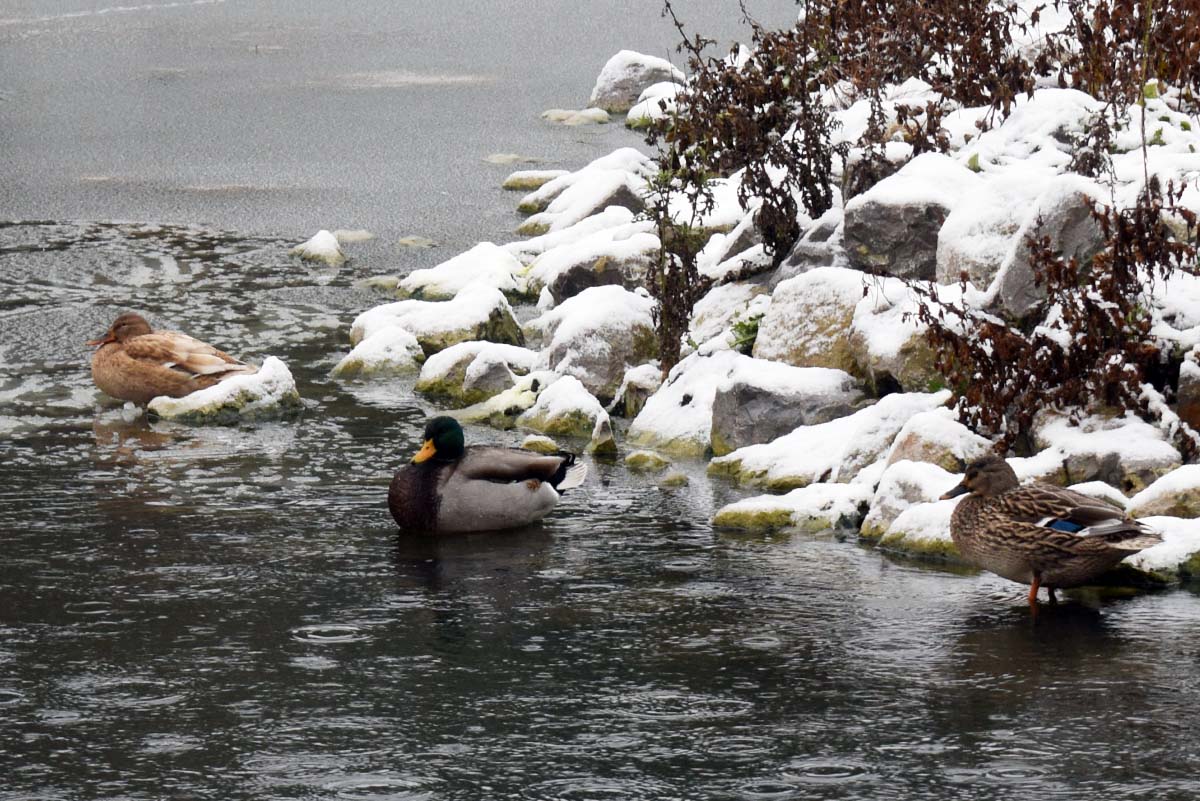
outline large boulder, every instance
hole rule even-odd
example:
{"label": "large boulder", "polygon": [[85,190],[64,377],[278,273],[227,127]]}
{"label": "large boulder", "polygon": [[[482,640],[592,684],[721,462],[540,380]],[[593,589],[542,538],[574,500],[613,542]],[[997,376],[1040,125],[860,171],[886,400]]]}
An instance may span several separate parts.
{"label": "large boulder", "polygon": [[520,296],[526,292],[524,281],[519,277],[525,268],[518,259],[507,250],[489,242],[482,242],[463,253],[432,268],[413,271],[399,282],[399,290],[404,295],[427,300],[447,300],[452,298],[468,285],[479,283],[496,288],[510,296]]}
{"label": "large boulder", "polygon": [[957,284],[964,273],[971,284],[981,290],[988,288],[1011,250],[1028,212],[1045,186],[1047,180],[1031,170],[1022,169],[1011,174],[1005,173],[984,177],[986,189],[966,196],[952,209],[938,233],[936,255],[936,281],[944,285]]}
{"label": "large boulder", "polygon": [[1031,263],[1028,240],[1048,237],[1051,249],[1065,260],[1076,259],[1082,265],[1087,265],[1104,246],[1103,230],[1092,215],[1091,200],[1104,197],[1104,190],[1090,179],[1074,174],[1064,174],[1051,180],[1028,211],[1021,227],[1013,238],[1004,261],[988,291],[991,301],[991,306],[1012,319],[1021,319],[1046,297],[1044,288],[1037,284]]}
{"label": "large boulder", "polygon": [[352,324],[350,334],[351,343],[355,345],[383,330],[396,327],[402,328],[416,337],[426,355],[430,355],[460,342],[479,340],[517,345],[524,344],[523,334],[502,291],[483,284],[470,284],[449,301],[440,302],[416,300],[404,300],[377,306],[358,315]]}
{"label": "large boulder", "polygon": [[588,106],[600,108],[613,113],[630,111],[644,90],[655,84],[663,82],[683,83],[687,78],[679,69],[664,59],[627,50],[621,50],[606,62],[599,75],[588,101]]}
{"label": "large boulder", "polygon": [[915,158],[897,172],[845,203],[844,247],[851,264],[856,269],[877,274],[931,281],[935,279],[938,233],[950,212],[963,196],[975,190],[981,181],[977,175],[949,156],[929,152]]}
{"label": "large boulder", "polygon": [[746,358],[736,362],[732,371],[717,387],[712,406],[711,445],[713,454],[724,455],[744,446],[771,441],[801,426],[814,425],[851,414],[862,404],[864,398],[853,377],[843,371],[827,368],[800,368],[776,362]]}
{"label": "large boulder", "polygon": [[857,368],[849,336],[857,305],[863,297],[864,283],[862,274],[853,270],[829,267],[815,269],[779,284],[772,295],[770,304],[759,323],[758,332],[752,352],[756,358],[775,360],[800,367],[828,367],[855,373]]}
{"label": "large boulder", "polygon": [[519,346],[477,341],[457,343],[426,359],[414,388],[420,392],[440,398],[447,398],[461,405],[478,403],[513,386],[517,376],[528,374],[536,365],[540,354]]}
{"label": "large boulder", "polygon": [[742,484],[782,491],[827,481],[849,482],[868,466],[882,459],[890,448],[897,433],[913,415],[943,406],[951,395],[947,390],[936,393],[893,394],[850,415],[812,426],[803,426],[768,443],[748,446],[712,460],[708,468],[711,475],[725,475]]}
{"label": "large boulder", "polygon": [[630,292],[618,286],[601,286],[587,289],[527,324],[530,335],[540,335],[547,343],[544,353],[546,365],[556,372],[577,377],[591,393],[604,402],[610,401],[615,395],[628,368],[645,363],[657,356],[657,340],[653,318],[655,302],[645,295]]}
{"label": "large boulder", "polygon": [[711,450],[712,409],[717,386],[733,374],[748,357],[730,350],[710,350],[702,349],[681,361],[672,369],[665,382],[647,401],[627,432],[627,441],[636,447],[649,448],[687,457],[702,457]]}
{"label": "large boulder", "polygon": [[1119,418],[1093,414],[1076,420],[1057,414],[1042,415],[1035,421],[1034,442],[1041,451],[1029,459],[1013,460],[1019,474],[1062,485],[1094,480],[1104,481],[1127,492],[1139,491],[1179,466],[1182,461],[1181,455],[1158,428],[1129,413]]}

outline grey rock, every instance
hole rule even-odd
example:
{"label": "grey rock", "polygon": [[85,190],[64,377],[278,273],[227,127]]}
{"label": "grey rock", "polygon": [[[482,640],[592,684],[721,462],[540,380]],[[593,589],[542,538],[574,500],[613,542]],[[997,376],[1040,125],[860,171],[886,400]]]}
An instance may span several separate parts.
{"label": "grey rock", "polygon": [[850,375],[844,374],[843,390],[839,393],[795,391],[784,391],[758,385],[748,380],[734,380],[719,388],[714,398],[712,417],[712,446],[714,454],[723,455],[742,447],[771,441],[804,425],[814,425],[848,415],[860,408],[865,399]]}
{"label": "grey rock", "polygon": [[1015,237],[1012,250],[995,279],[993,308],[1012,319],[1025,318],[1045,297],[1045,290],[1036,284],[1027,241],[1031,237],[1038,239],[1049,237],[1051,248],[1065,260],[1073,258],[1085,265],[1104,247],[1104,238],[1100,226],[1091,214],[1090,198],[1099,197],[1099,188],[1091,181],[1080,176],[1064,175],[1054,181],[1050,188],[1045,191]]}
{"label": "grey rock", "polygon": [[851,205],[846,211],[844,234],[844,247],[851,266],[865,272],[919,280],[934,280],[936,276],[936,260],[938,233],[950,210],[947,206],[931,201],[891,203],[869,200],[863,203]]}
{"label": "grey rock", "polygon": [[663,82],[685,82],[684,74],[664,59],[627,50],[622,50],[611,58],[605,65],[598,77],[589,99],[588,106],[600,108],[611,113],[626,112],[636,103],[643,90],[656,83]]}

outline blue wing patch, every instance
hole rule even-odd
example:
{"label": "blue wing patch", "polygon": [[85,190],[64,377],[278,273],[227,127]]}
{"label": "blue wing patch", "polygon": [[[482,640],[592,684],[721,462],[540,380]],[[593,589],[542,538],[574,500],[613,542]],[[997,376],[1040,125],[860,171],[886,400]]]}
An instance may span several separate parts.
{"label": "blue wing patch", "polygon": [[1078,533],[1083,530],[1085,526],[1068,520],[1057,518],[1046,518],[1038,522],[1038,525],[1069,533]]}

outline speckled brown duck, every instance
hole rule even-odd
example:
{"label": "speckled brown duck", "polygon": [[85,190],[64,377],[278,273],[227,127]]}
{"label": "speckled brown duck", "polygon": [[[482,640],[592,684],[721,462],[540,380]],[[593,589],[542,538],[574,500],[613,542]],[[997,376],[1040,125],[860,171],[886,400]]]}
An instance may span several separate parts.
{"label": "speckled brown duck", "polygon": [[389,489],[388,503],[392,516],[402,529],[439,533],[499,530],[527,525],[539,520],[555,508],[562,493],[581,484],[586,476],[586,465],[575,461],[575,455],[567,452],[540,454],[520,449],[489,446],[465,447],[463,430],[457,420],[447,416],[430,419],[425,429],[423,446],[410,462],[395,473]]}
{"label": "speckled brown duck", "polygon": [[1036,608],[1038,588],[1047,587],[1051,603],[1055,603],[1054,589],[1076,587],[1090,582],[1128,556],[1163,541],[1159,533],[1126,515],[1117,507],[1074,491],[1038,482],[1021,486],[1011,466],[999,456],[988,456],[968,466],[961,483],[943,495],[943,499],[969,493],[954,510],[951,521],[951,536],[961,555],[973,564],[1014,581],[1030,585],[1028,600]]}
{"label": "speckled brown duck", "polygon": [[91,346],[99,346],[92,359],[92,373],[95,384],[105,393],[118,399],[144,404],[159,396],[182,397],[198,390],[208,388],[231,376],[255,372],[259,368],[238,360],[214,347],[180,332],[152,330],[146,320],[136,313],[124,313],[117,317],[103,337],[87,342]]}

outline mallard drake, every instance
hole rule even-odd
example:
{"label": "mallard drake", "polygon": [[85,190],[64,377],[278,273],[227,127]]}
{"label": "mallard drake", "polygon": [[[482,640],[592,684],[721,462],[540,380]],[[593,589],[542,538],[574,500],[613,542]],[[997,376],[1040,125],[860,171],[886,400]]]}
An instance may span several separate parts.
{"label": "mallard drake", "polygon": [[465,447],[462,427],[453,417],[439,416],[428,421],[424,431],[424,444],[411,461],[396,472],[389,487],[388,502],[392,516],[401,528],[438,532],[461,532],[502,529],[522,526],[540,520],[555,507],[562,492],[581,485],[587,473],[587,465],[575,462],[575,455],[567,452],[545,455],[514,448],[478,446]]}
{"label": "mallard drake", "polygon": [[143,317],[134,312],[119,315],[102,338],[87,341],[88,346],[99,346],[92,359],[92,373],[95,384],[105,393],[118,399],[144,404],[159,396],[182,397],[192,392],[212,386],[231,376],[256,372],[257,366],[244,363],[209,345],[182,333],[171,331],[153,331]]}
{"label": "mallard drake", "polygon": [[1159,533],[1128,516],[1113,505],[1068,489],[1038,482],[1021,485],[1011,466],[1000,456],[988,456],[969,465],[961,482],[942,496],[943,500],[968,493],[951,515],[951,536],[961,555],[971,563],[1011,580],[1030,585],[1029,604],[1036,607],[1039,587],[1047,587],[1051,603],[1056,602],[1054,589],[1084,585],[1128,556],[1163,541]]}

